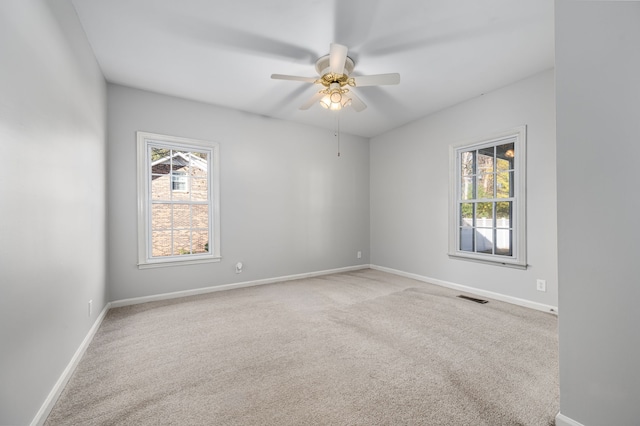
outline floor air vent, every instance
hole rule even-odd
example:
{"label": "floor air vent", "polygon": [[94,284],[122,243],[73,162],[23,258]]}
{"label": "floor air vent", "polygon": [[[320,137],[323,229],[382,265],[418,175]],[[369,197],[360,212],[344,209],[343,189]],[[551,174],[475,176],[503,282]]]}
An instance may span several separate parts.
{"label": "floor air vent", "polygon": [[463,295],[462,295],[457,296],[457,297],[468,300],[478,303],[483,304],[488,303],[488,301],[486,300],[475,298]]}

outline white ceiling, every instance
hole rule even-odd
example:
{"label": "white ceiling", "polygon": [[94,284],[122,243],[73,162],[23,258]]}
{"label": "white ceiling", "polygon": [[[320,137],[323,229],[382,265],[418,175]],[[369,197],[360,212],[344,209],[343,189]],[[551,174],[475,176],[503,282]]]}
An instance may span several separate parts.
{"label": "white ceiling", "polygon": [[318,57],[328,54],[330,43],[335,42],[349,46],[349,55],[356,63],[352,76],[399,72],[402,80],[398,86],[361,87],[353,89],[369,107],[360,113],[348,107],[340,112],[340,128],[344,132],[371,137],[462,101],[554,67],[553,0],[178,0],[72,0],[103,72],[109,82],[205,102],[263,115],[333,129],[336,113],[315,105],[303,112],[298,108],[318,90],[319,86],[293,81],[271,80],[271,73],[316,77],[314,65]]}

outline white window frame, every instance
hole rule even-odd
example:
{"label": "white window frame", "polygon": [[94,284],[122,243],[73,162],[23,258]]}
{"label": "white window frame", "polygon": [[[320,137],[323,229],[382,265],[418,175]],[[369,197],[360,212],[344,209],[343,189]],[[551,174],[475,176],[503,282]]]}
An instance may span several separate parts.
{"label": "white window frame", "polygon": [[[526,126],[523,125],[491,136],[460,144],[450,146],[450,185],[449,196],[450,200],[449,217],[449,257],[523,269],[527,268],[526,245]],[[460,156],[462,152],[479,149],[511,142],[513,140],[515,151],[514,170],[513,223],[513,239],[511,256],[470,252],[460,250],[460,225],[461,221],[459,204],[461,200],[461,165]]]}
{"label": "white window frame", "polygon": [[[138,265],[139,269],[216,262],[221,260],[220,250],[219,155],[219,144],[215,142],[198,140],[189,138],[170,136],[139,131],[136,133],[137,143],[137,175],[138,197]],[[209,252],[205,253],[155,257],[151,256],[151,176],[150,172],[151,162],[149,151],[151,146],[177,150],[189,151],[206,152],[208,156],[207,166],[208,188],[209,222],[209,239],[208,243]]]}

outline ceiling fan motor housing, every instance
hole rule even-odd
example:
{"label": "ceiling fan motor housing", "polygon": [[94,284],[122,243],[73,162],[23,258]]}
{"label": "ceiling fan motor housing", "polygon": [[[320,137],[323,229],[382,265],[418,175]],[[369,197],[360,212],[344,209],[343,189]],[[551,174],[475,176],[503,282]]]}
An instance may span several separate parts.
{"label": "ceiling fan motor housing", "polygon": [[351,58],[347,56],[345,62],[343,74],[332,74],[330,67],[330,55],[325,55],[317,60],[315,66],[316,70],[321,77],[319,81],[326,87],[328,87],[333,83],[339,83],[341,87],[349,83],[349,76],[355,67],[355,63]]}

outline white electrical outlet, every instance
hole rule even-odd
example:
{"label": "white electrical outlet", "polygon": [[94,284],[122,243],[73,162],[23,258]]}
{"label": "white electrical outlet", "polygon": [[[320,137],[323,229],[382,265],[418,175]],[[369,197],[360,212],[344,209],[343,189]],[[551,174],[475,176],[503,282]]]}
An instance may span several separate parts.
{"label": "white electrical outlet", "polygon": [[89,300],[88,303],[88,316],[91,317],[92,313],[92,300]]}
{"label": "white electrical outlet", "polygon": [[357,257],[358,259],[362,258],[362,253],[361,251],[357,251]]}
{"label": "white electrical outlet", "polygon": [[537,290],[539,291],[546,292],[546,280],[541,279],[537,279]]}

